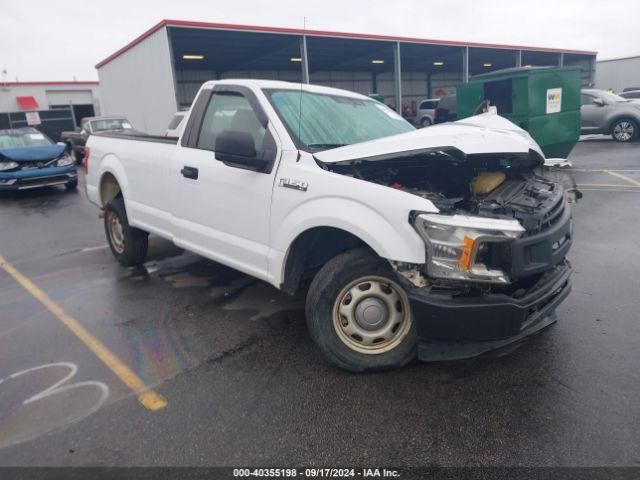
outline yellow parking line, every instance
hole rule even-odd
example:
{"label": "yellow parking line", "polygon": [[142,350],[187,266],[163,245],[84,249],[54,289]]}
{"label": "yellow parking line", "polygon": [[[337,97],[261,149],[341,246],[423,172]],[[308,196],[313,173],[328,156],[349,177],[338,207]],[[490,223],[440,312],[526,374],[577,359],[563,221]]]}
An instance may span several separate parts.
{"label": "yellow parking line", "polygon": [[113,353],[77,321],[68,314],[43,291],[2,257],[0,255],[0,266],[34,297],[38,300],[91,350],[124,384],[137,394],[138,401],[146,408],[150,410],[158,410],[167,406],[167,402],[163,396],[148,388],[140,378]]}
{"label": "yellow parking line", "polygon": [[626,181],[636,186],[640,187],[640,182],[635,180],[631,178],[613,171],[609,170],[603,170],[603,172]]}

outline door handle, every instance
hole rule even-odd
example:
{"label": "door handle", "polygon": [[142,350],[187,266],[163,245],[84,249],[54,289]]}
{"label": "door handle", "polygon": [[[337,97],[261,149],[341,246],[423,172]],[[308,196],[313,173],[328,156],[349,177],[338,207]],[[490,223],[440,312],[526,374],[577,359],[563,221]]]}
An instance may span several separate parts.
{"label": "door handle", "polygon": [[185,178],[187,178],[197,180],[198,178],[198,173],[199,173],[197,168],[186,166],[184,166],[180,172]]}

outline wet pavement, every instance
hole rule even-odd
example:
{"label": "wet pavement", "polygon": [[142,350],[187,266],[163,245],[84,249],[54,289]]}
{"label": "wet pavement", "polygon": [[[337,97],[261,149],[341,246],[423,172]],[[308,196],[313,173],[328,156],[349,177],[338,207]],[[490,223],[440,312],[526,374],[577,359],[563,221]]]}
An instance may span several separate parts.
{"label": "wet pavement", "polygon": [[557,309],[558,323],[519,345],[469,361],[415,365],[385,374],[352,375],[329,365],[310,340],[304,322],[303,299],[290,297],[265,284],[152,237],[149,258],[143,268],[119,268],[108,250],[97,211],[82,194],[53,189],[0,196],[0,255],[94,336],[149,387],[166,399],[167,406],[156,411],[145,408],[116,374],[55,315],[4,270],[0,269],[0,422],[0,465],[392,465],[396,466],[539,465],[640,465],[640,326],[638,309],[639,269],[640,143],[624,145],[597,138],[581,142],[572,155],[574,176],[585,196],[574,208],[575,240],[570,257],[576,270],[572,295]]}

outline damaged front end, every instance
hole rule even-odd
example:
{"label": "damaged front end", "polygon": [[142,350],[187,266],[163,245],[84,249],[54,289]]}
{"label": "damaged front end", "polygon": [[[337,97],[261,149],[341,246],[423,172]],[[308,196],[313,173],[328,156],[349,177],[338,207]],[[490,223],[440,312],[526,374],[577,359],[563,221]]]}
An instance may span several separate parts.
{"label": "damaged front end", "polygon": [[[327,162],[317,159],[324,169],[406,192],[429,200],[440,213],[412,212],[408,219],[425,243],[426,261],[424,265],[390,262],[404,284],[410,299],[420,340],[420,359],[466,358],[517,340],[551,323],[553,310],[569,293],[571,268],[566,256],[572,242],[573,228],[569,203],[580,196],[568,175],[545,168],[543,155],[525,132],[487,130],[467,125],[458,129],[456,139],[447,146],[434,145],[425,137],[420,148],[393,150],[386,141],[380,154],[357,158],[357,150],[341,157],[334,152]],[[487,152],[476,135],[508,139],[513,150],[502,153]],[[440,342],[447,342],[447,349],[433,348]],[[451,342],[461,347],[457,353]],[[369,144],[366,153],[375,151]],[[467,143],[460,141],[466,135]]]}

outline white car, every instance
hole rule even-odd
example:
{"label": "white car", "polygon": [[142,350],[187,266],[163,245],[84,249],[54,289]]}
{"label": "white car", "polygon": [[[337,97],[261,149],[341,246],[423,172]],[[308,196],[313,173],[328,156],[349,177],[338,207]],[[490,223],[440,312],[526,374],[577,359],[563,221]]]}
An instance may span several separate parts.
{"label": "white car", "polygon": [[352,92],[314,85],[258,80],[220,80],[202,85],[179,139],[161,136],[105,134],[91,135],[88,146],[86,188],[89,199],[104,211],[105,232],[113,255],[125,267],[144,262],[149,232],[170,240],[178,246],[249,274],[291,294],[306,290],[306,317],[311,337],[332,362],[352,372],[396,368],[418,357],[423,360],[465,358],[514,342],[554,322],[554,308],[569,294],[571,267],[565,258],[572,241],[571,213],[561,185],[543,175],[544,154],[528,134],[504,118],[488,113],[419,131],[382,103]]}
{"label": "white car", "polygon": [[185,124],[184,119],[188,111],[177,111],[174,115],[169,123],[168,127],[163,136],[172,137],[179,137],[182,130]]}

